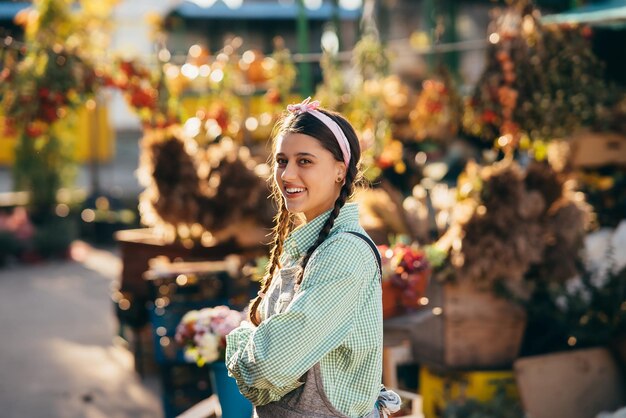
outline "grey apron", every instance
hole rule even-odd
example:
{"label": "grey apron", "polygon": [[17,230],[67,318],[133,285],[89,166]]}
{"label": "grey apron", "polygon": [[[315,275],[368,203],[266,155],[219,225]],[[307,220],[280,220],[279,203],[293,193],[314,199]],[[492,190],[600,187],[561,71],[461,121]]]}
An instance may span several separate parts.
{"label": "grey apron", "polygon": [[[318,361],[303,377],[303,385],[290,392],[279,400],[262,406],[255,406],[253,418],[316,418],[335,417],[350,418],[334,407],[328,399],[323,386],[320,363]],[[279,274],[274,279],[268,292],[264,315],[266,319],[273,315],[284,311],[293,298],[296,275],[300,266],[280,269]],[[381,416],[377,407],[362,418],[377,418]]]}

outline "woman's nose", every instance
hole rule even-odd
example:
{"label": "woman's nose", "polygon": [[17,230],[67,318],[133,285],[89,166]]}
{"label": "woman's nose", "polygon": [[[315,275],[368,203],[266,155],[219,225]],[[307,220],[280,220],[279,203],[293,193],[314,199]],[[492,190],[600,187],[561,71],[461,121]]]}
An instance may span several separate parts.
{"label": "woman's nose", "polygon": [[289,181],[295,177],[295,169],[294,165],[288,162],[285,166],[281,174],[281,179]]}

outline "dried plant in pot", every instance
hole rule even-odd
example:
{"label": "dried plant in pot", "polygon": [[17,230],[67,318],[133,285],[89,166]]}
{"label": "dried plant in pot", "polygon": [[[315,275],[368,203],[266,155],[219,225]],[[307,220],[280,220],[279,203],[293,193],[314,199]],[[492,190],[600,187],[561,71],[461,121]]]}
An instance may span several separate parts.
{"label": "dried plant in pot", "polygon": [[264,176],[269,172],[264,164],[259,164],[252,158],[248,149],[235,143],[227,136],[202,146],[193,138],[185,136],[182,131],[173,129],[163,132],[145,135],[142,144],[143,149],[139,172],[140,179],[146,188],[140,197],[140,210],[143,223],[160,231],[170,240],[178,239],[186,246],[193,246],[195,242],[207,247],[232,240],[241,247],[258,245],[266,240],[265,228],[271,227],[273,212],[268,198],[269,190]]}
{"label": "dried plant in pot", "polygon": [[[465,367],[487,367],[508,366],[518,356],[526,324],[526,311],[520,301],[527,300],[538,283],[565,281],[574,269],[584,234],[588,211],[580,195],[570,191],[549,166],[542,163],[532,163],[525,170],[512,160],[507,159],[485,167],[470,164],[458,180],[458,203],[450,230],[438,241],[437,246],[449,250],[449,257],[447,267],[431,289],[431,304],[437,307],[443,332],[443,361],[446,365]],[[502,297],[505,293],[518,301]]]}
{"label": "dried plant in pot", "polygon": [[576,264],[580,258],[585,232],[591,221],[590,208],[584,201],[584,196],[574,190],[572,183],[562,181],[554,170],[546,163],[534,162],[524,169],[512,160],[504,160],[483,168],[471,167],[460,177],[458,187],[460,204],[465,210],[465,216],[456,216],[454,224],[439,243],[450,248],[450,262],[457,280],[469,280],[479,287],[487,289],[502,287],[528,292],[538,282],[563,282],[574,275]]}

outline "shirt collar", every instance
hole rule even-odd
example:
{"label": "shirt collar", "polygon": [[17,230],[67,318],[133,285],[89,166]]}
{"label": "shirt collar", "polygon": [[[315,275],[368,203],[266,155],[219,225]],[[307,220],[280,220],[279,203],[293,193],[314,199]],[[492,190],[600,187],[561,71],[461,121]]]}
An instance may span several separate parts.
{"label": "shirt collar", "polygon": [[[327,219],[332,209],[329,209],[318,216],[309,222],[299,226],[290,232],[284,243],[284,251],[291,259],[296,260],[306,253],[309,247],[314,243],[318,236],[320,231]],[[359,217],[358,205],[355,201],[345,204],[340,210],[339,214],[335,220],[329,235],[335,231],[344,228],[347,224],[358,223]]]}

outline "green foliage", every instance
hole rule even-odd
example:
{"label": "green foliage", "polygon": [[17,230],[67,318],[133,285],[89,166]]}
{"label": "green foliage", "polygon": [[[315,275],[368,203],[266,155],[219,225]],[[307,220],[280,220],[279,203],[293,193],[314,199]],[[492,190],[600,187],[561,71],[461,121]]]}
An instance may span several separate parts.
{"label": "green foliage", "polygon": [[582,287],[577,291],[566,295],[567,304],[564,310],[566,314],[567,324],[571,335],[575,340],[570,340],[570,345],[575,342],[575,346],[586,346],[607,345],[611,339],[620,335],[626,335],[626,268],[616,272],[608,271],[603,280],[593,276],[597,274],[587,271],[583,272],[581,279]]}
{"label": "green foliage", "polygon": [[363,36],[355,46],[353,52],[353,62],[359,74],[365,79],[369,79],[378,77],[382,74],[387,74],[389,70],[389,57],[383,45],[375,34],[370,33]]}
{"label": "green foliage", "polygon": [[43,221],[52,214],[52,210],[55,203],[57,190],[70,178],[74,168],[70,156],[68,147],[55,134],[51,133],[44,137],[36,138],[30,138],[25,135],[22,136],[15,149],[15,162],[13,167],[14,177],[14,190],[25,190],[30,191],[30,200],[31,216],[35,222]]}
{"label": "green foliage", "polygon": [[14,169],[14,188],[31,192],[30,205],[34,212],[33,219],[37,222],[50,215],[56,200],[56,193],[71,167],[68,149],[73,148],[58,127],[57,121],[73,116],[75,110],[87,103],[92,109],[95,104],[93,98],[101,84],[101,71],[96,69],[95,62],[104,55],[107,41],[106,31],[108,18],[115,0],[92,1],[52,0],[35,0],[31,10],[22,11],[16,17],[16,22],[24,27],[25,44],[21,46],[8,43],[0,56],[0,96],[5,122],[3,128],[8,135],[17,137],[16,158]]}
{"label": "green foliage", "polygon": [[564,285],[538,286],[527,304],[528,324],[521,355],[535,355],[576,348],[608,345],[613,339],[626,334],[626,268],[619,271],[607,271],[605,276],[601,277],[597,272],[583,270],[579,279]]}
{"label": "green foliage", "polygon": [[499,383],[494,396],[490,401],[483,402],[472,399],[451,402],[447,405],[442,418],[524,418],[524,412],[518,400],[511,397],[507,394],[505,386]]}

